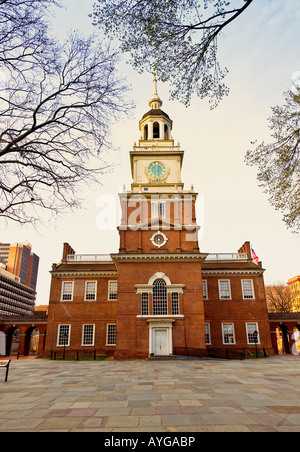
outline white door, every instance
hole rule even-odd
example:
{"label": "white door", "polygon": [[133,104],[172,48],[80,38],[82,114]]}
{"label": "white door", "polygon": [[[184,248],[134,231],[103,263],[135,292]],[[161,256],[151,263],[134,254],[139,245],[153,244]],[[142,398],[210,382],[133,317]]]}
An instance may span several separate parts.
{"label": "white door", "polygon": [[167,355],[169,354],[168,345],[168,330],[166,329],[159,329],[155,330],[155,355]]}

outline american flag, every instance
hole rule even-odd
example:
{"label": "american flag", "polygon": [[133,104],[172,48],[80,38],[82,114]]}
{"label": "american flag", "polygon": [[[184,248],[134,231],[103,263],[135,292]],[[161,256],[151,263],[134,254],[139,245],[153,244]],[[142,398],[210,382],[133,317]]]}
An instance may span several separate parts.
{"label": "american flag", "polygon": [[253,248],[251,248],[252,257],[253,261],[257,263],[259,259],[255,252]]}

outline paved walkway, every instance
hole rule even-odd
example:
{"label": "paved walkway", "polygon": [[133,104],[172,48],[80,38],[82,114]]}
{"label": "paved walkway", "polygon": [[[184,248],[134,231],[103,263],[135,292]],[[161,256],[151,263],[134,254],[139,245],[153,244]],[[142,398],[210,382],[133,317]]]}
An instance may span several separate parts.
{"label": "paved walkway", "polygon": [[124,362],[110,361],[68,362],[44,360],[14,360],[11,364],[8,383],[4,383],[4,370],[0,368],[0,431],[62,431],[153,432],[254,431],[300,431],[300,357],[286,356],[255,360],[237,361],[200,360],[182,361],[128,361]]}

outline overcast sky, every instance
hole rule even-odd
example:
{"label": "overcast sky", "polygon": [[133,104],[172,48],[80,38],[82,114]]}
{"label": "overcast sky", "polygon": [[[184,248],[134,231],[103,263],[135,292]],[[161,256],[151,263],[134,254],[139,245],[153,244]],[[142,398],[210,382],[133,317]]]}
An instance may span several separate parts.
{"label": "overcast sky", "polygon": [[[299,238],[286,229],[281,216],[269,203],[267,197],[258,186],[255,168],[247,167],[244,162],[245,153],[251,146],[251,141],[270,141],[267,117],[271,116],[271,107],[284,102],[282,93],[290,89],[292,77],[300,70],[300,0],[256,0],[241,17],[224,30],[224,35],[219,41],[219,57],[223,65],[228,67],[227,83],[230,88],[230,93],[216,110],[211,111],[207,101],[194,97],[189,108],[169,100],[168,85],[158,84],[159,94],[164,103],[162,108],[173,120],[173,136],[185,152],[182,175],[186,190],[193,184],[199,195],[198,222],[201,226],[200,237],[200,248],[202,252],[236,252],[245,241],[250,241],[265,269],[265,283],[286,282],[289,278],[300,274]],[[139,121],[149,108],[148,103],[153,92],[152,74],[140,75],[124,63],[122,70],[132,88],[131,96],[136,105],[133,115],[112,128],[111,141],[119,150],[109,157],[117,165],[113,172],[101,179],[102,185],[90,187],[83,194],[85,201],[83,208],[75,213],[66,215],[36,230],[29,226],[19,226],[13,223],[6,226],[1,221],[1,242],[29,241],[40,258],[37,304],[48,304],[49,296],[51,264],[61,260],[63,242],[69,242],[78,254],[104,254],[118,251],[118,233],[116,229],[101,232],[97,227],[97,217],[101,211],[98,200],[104,195],[112,196],[117,204],[118,193],[123,185],[130,189],[131,178],[129,156],[133,143],[139,139]],[[79,29],[87,33],[95,31],[88,16],[92,9],[93,0],[64,0],[65,9],[59,11],[53,19],[56,33],[63,37],[70,29]]]}

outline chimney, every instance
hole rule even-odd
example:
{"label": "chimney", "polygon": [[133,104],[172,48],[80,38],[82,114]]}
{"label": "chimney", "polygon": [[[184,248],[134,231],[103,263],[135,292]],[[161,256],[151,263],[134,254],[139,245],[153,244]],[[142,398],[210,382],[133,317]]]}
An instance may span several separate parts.
{"label": "chimney", "polygon": [[243,253],[247,254],[247,257],[249,261],[252,261],[252,257],[251,250],[250,242],[248,241],[246,241],[238,251],[238,253]]}
{"label": "chimney", "polygon": [[64,243],[63,246],[63,251],[62,262],[67,262],[67,255],[74,255],[76,254],[72,247],[68,244],[70,243]]}

